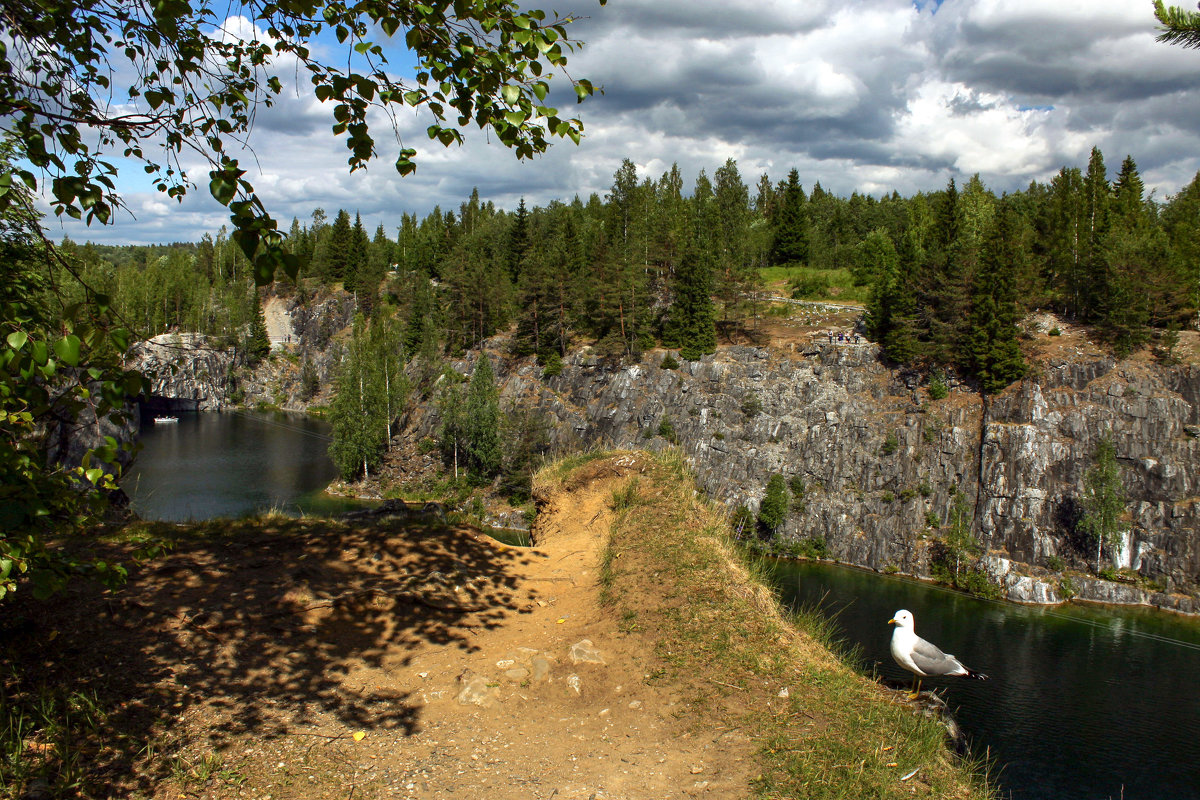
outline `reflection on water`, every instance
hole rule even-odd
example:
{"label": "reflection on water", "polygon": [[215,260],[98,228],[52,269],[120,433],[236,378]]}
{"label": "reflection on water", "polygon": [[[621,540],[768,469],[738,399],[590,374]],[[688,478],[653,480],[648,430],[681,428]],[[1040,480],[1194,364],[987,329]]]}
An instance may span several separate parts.
{"label": "reflection on water", "polygon": [[981,600],[927,585],[853,569],[806,563],[780,563],[774,577],[787,604],[819,604],[834,616],[849,643],[860,646],[868,669],[875,664],[881,676],[908,683],[912,676],[894,664],[889,651],[891,628],[887,622],[898,608],[913,611],[919,635],[933,641],[991,679],[985,682],[956,680],[925,681],[942,692],[977,754],[989,753],[996,762],[1004,795],[1019,799],[1100,800],[1105,798],[1200,799],[1200,621],[1150,610],[1079,606],[1044,608]]}
{"label": "reflection on water", "polygon": [[487,535],[496,540],[509,545],[524,547],[531,547],[531,535],[529,531],[525,530],[505,528],[485,528],[484,530]]}
{"label": "reflection on water", "polygon": [[329,425],[303,415],[226,412],[181,415],[177,424],[143,426],[142,449],[121,484],[132,499],[134,512],[146,520],[178,521],[232,518],[275,509],[284,513],[332,514],[363,507],[360,502],[327,496],[321,490],[336,477],[336,469],[328,457]]}

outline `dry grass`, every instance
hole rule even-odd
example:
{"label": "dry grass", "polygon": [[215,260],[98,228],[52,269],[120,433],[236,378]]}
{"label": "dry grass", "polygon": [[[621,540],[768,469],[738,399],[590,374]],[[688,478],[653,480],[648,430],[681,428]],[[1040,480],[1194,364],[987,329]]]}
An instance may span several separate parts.
{"label": "dry grass", "polygon": [[[727,522],[721,510],[697,498],[691,476],[680,453],[670,450],[658,456],[639,455],[644,469],[613,494],[618,514],[601,570],[602,593],[623,631],[652,640],[657,666],[648,678],[680,693],[697,728],[739,728],[758,745],[759,775],[750,791],[762,798],[852,798],[929,797],[983,798],[991,796],[980,769],[951,755],[941,723],[918,715],[895,701],[893,693],[854,671],[827,647],[829,625],[817,615],[790,616],[783,612],[755,564],[742,558],[726,536]],[[540,479],[570,484],[570,469],[551,468]]]}

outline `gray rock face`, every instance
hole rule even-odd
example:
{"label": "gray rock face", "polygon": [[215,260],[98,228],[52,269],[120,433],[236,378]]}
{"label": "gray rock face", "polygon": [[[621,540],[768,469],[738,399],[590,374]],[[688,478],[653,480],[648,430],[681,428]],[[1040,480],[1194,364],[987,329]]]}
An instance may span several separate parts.
{"label": "gray rock face", "polygon": [[164,398],[195,401],[196,410],[222,410],[228,403],[229,377],[235,361],[232,351],[217,349],[203,335],[192,333],[158,335],[145,342],[139,342],[132,347],[126,361],[128,368],[140,371],[151,377],[152,394]]}
{"label": "gray rock face", "polygon": [[[584,351],[569,358],[561,374],[543,382],[539,366],[527,361],[501,367],[502,398],[534,405],[553,421],[556,444],[661,449],[669,443],[656,433],[667,418],[705,493],[732,506],[743,503],[756,511],[771,473],[800,477],[806,487],[803,513],[793,510],[778,535],[791,539],[822,538],[834,559],[861,566],[927,576],[930,545],[938,534],[926,521],[945,523],[955,488],[965,493],[976,511],[972,529],[991,554],[1030,565],[1044,565],[1051,555],[1082,567],[1095,555],[1071,532],[1082,508],[1083,479],[1101,437],[1112,435],[1132,518],[1116,561],[1176,589],[1194,589],[1200,576],[1200,441],[1191,432],[1200,422],[1200,370],[1126,362],[1050,363],[1038,374],[987,400],[963,386],[932,402],[912,373],[884,366],[874,345],[820,345],[786,351],[736,346],[673,370],[661,369],[662,351],[649,353],[636,365],[610,365]],[[1056,602],[1052,583],[1012,577],[1009,593],[1028,602]],[[435,431],[435,414],[416,415],[419,437]]]}

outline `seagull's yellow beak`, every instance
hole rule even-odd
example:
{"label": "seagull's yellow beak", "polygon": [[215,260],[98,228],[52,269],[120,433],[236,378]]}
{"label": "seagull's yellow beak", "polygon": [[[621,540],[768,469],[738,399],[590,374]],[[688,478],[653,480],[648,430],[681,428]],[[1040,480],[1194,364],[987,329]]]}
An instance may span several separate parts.
{"label": "seagull's yellow beak", "polygon": [[891,620],[890,618],[887,624],[898,624],[896,618],[892,618]]}

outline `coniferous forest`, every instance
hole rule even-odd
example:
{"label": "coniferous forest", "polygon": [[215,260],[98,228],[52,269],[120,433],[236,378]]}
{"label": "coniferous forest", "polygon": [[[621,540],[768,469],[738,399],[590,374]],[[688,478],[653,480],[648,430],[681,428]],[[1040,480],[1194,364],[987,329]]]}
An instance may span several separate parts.
{"label": "coniferous forest", "polygon": [[[422,218],[405,212],[397,229],[369,231],[345,209],[292,222],[287,244],[303,265],[296,288],[303,297],[337,286],[354,296],[359,315],[339,386],[358,388],[340,404],[378,407],[352,370],[381,363],[380,351],[399,356],[384,406],[403,401],[403,364],[419,356],[435,375],[439,357],[461,355],[497,333],[508,331],[511,355],[534,356],[552,373],[570,347],[587,342],[604,358],[632,358],[661,343],[692,360],[749,331],[764,308],[764,274],[790,273],[793,298],[831,299],[831,285],[849,286],[866,303],[865,332],[892,362],[957,372],[993,394],[1025,374],[1017,326],[1026,313],[1040,308],[1087,326],[1120,357],[1148,344],[1168,360],[1180,328],[1193,323],[1200,305],[1200,176],[1164,200],[1148,196],[1132,156],[1112,176],[1099,149],[1094,149],[1086,166],[1064,166],[1049,183],[1032,182],[1024,191],[998,195],[976,176],[925,194],[835,197],[818,183],[806,188],[796,169],[777,181],[764,173],[750,187],[732,159],[687,186],[677,166],[659,176],[641,175],[627,158],[616,171],[608,193],[505,211],[474,193],[455,210],[435,208]],[[250,268],[223,230],[196,243],[163,247],[110,248],[69,245],[88,281],[109,294],[122,315],[150,333],[194,329],[236,346],[259,311]],[[349,448],[344,473],[371,470],[362,450]]]}

